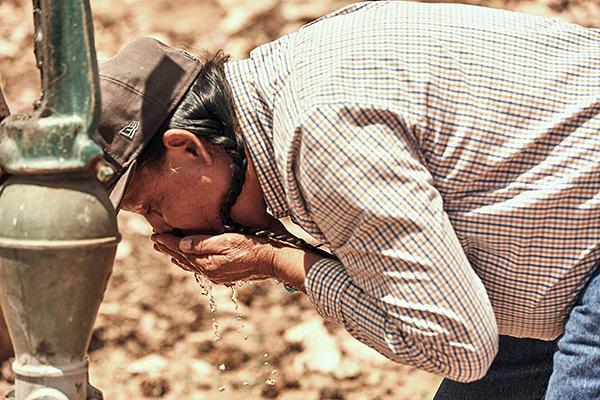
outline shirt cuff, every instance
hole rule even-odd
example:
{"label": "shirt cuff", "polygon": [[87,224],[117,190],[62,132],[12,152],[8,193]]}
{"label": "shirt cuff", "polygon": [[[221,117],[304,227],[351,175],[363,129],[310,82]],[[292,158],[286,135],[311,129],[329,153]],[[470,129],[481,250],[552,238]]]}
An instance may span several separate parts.
{"label": "shirt cuff", "polygon": [[325,318],[334,320],[344,325],[344,319],[342,311],[342,297],[351,281],[347,271],[338,261],[327,259],[322,259],[315,263],[310,269],[305,279],[304,285],[308,296],[320,315]]}

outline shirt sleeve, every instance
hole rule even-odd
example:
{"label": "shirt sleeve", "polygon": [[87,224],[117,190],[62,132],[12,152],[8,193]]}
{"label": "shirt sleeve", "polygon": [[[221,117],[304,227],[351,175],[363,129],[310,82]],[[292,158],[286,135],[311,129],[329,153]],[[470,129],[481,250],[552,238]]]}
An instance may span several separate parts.
{"label": "shirt sleeve", "polygon": [[380,108],[344,105],[339,107],[322,106],[309,113],[297,131],[296,140],[300,145],[297,158],[287,167],[294,177],[307,214],[317,225],[340,262],[324,259],[313,265],[306,277],[305,285],[309,297],[321,315],[341,323],[352,336],[394,361],[416,367],[461,382],[473,381],[484,376],[497,351],[498,335],[494,314],[483,284],[471,267],[444,209],[442,198],[434,186],[432,177],[422,162],[414,137],[398,113]]}

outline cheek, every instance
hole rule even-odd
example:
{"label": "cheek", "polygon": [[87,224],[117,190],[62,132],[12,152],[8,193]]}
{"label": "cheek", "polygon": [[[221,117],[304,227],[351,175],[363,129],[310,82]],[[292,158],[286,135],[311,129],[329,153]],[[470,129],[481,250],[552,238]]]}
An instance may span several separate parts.
{"label": "cheek", "polygon": [[165,197],[163,204],[163,216],[166,223],[173,228],[183,230],[214,231],[214,224],[215,216],[218,221],[218,213],[212,216],[213,210],[207,209],[202,203],[191,201],[194,199],[184,196],[170,195]]}
{"label": "cheek", "polygon": [[160,209],[166,223],[173,228],[184,230],[192,230],[208,232],[218,232],[222,230],[219,213],[224,195],[214,179],[204,179],[201,175],[183,174],[173,175],[166,180],[161,192]]}
{"label": "cheek", "polygon": [[204,219],[203,210],[193,206],[184,196],[165,196],[162,206],[164,219],[168,224],[174,228],[183,229],[188,229],[191,227],[202,223]]}

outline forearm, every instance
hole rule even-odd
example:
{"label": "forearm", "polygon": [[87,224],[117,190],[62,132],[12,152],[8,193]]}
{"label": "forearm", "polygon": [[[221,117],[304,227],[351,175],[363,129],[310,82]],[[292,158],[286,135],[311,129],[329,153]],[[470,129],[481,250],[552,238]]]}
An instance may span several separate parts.
{"label": "forearm", "polygon": [[381,299],[371,296],[353,283],[351,277],[340,263],[297,248],[274,246],[273,271],[276,278],[308,294],[320,314],[341,323],[354,337],[377,350],[390,359],[400,363],[407,364],[457,380],[470,381],[479,378],[485,372],[495,353],[495,326],[481,326],[464,315],[458,315],[453,309],[442,304],[412,303],[389,299],[387,295]]}
{"label": "forearm", "polygon": [[[388,358],[396,362],[409,365],[459,381],[470,381],[481,378],[486,371],[496,352],[497,333],[492,314],[486,324],[461,312],[458,308],[444,303],[443,299],[433,302],[424,298],[409,300],[393,294],[389,289],[380,292],[378,288],[365,289],[355,284],[343,265],[333,260],[324,260],[314,265],[307,277],[306,282],[308,295],[321,315],[341,323],[352,336],[378,351]],[[481,304],[481,309],[487,308],[484,299],[478,299],[465,292],[465,299]]]}
{"label": "forearm", "polygon": [[305,293],[306,291],[304,284],[305,278],[312,266],[322,259],[322,257],[308,251],[292,247],[284,246],[280,247],[274,247],[273,264],[273,273],[275,278]]}

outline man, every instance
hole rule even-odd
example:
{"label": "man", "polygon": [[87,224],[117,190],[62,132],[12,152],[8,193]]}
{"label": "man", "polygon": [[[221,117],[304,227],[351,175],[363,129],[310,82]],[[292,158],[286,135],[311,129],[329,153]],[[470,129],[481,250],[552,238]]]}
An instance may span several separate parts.
{"label": "man", "polygon": [[[205,62],[149,39],[137,41],[100,66],[104,109],[99,138],[117,173],[110,185],[112,200],[123,209],[144,215],[154,228],[156,246],[182,268],[204,274],[217,283],[274,277],[307,294],[321,315],[341,323],[353,336],[393,360],[445,376],[437,399],[596,398],[600,385],[593,369],[567,369],[597,364],[600,339],[593,335],[599,310],[589,306],[600,294],[590,283],[586,296],[577,297],[594,271],[600,248],[599,162],[600,140],[600,32],[550,19],[463,5],[392,2],[359,3],[326,16],[285,37],[254,50],[249,59],[231,63],[219,54]],[[332,255],[295,240],[274,220],[287,215],[331,250]],[[569,313],[586,316],[572,327],[564,324]],[[546,395],[554,353],[557,357],[556,371]],[[557,347],[555,339],[565,332]]]}

